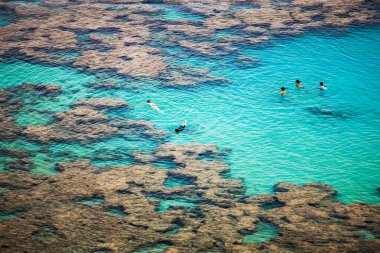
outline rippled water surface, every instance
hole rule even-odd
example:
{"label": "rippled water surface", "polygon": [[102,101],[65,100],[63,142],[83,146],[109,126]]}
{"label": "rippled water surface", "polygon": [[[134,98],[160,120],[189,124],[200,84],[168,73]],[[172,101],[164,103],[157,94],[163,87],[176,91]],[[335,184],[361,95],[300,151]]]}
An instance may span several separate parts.
{"label": "rippled water surface", "polygon": [[[380,82],[380,27],[366,27],[335,31],[310,32],[300,37],[280,38],[262,46],[241,48],[240,53],[227,56],[211,58],[201,57],[176,47],[164,48],[168,60],[180,64],[209,68],[214,75],[227,78],[231,81],[223,85],[210,83],[195,88],[175,88],[167,87],[158,82],[127,80],[117,77],[112,77],[126,86],[122,89],[95,89],[85,86],[100,77],[79,72],[71,68],[46,66],[18,61],[0,62],[0,87],[10,87],[26,82],[59,84],[64,91],[55,101],[40,99],[36,103],[28,104],[16,117],[17,123],[22,126],[47,124],[55,113],[66,110],[80,98],[111,97],[126,99],[132,108],[128,110],[119,110],[109,113],[110,117],[123,118],[148,119],[155,123],[158,129],[168,130],[171,134],[168,141],[185,143],[193,141],[208,144],[213,143],[229,151],[228,160],[231,170],[228,176],[243,179],[249,195],[272,192],[273,185],[281,181],[300,183],[318,181],[330,184],[339,192],[338,198],[345,202],[363,201],[371,203],[380,203],[379,195],[376,190],[380,182],[380,102],[379,98]],[[154,141],[118,137],[88,145],[62,143],[45,147],[21,139],[12,143],[0,141],[0,147],[22,148],[36,152],[33,159],[35,167],[31,172],[54,174],[55,162],[71,160],[61,152],[69,151],[77,158],[88,158],[98,165],[124,165],[133,163],[127,154],[135,150],[152,150],[158,146]],[[158,15],[172,20],[186,18],[196,21],[202,20],[202,16],[196,16],[169,9]],[[183,119],[188,119],[188,129],[177,135],[173,131]],[[144,103],[150,98],[162,109],[163,113],[157,113]],[[283,98],[278,95],[280,86],[288,87],[288,95]],[[296,90],[294,83],[299,78],[306,87],[302,90]],[[320,81],[324,82],[329,89],[322,92],[317,89]],[[175,201],[161,202],[161,209],[168,209]],[[253,62],[242,61],[241,56],[248,56],[258,60]],[[0,156],[0,171],[8,160]],[[32,109],[47,109],[51,113],[42,113]],[[111,159],[112,154],[122,154],[118,159]],[[0,17],[0,25],[6,25],[4,19]],[[107,75],[99,78],[111,78]],[[190,205],[184,202],[179,205]]]}

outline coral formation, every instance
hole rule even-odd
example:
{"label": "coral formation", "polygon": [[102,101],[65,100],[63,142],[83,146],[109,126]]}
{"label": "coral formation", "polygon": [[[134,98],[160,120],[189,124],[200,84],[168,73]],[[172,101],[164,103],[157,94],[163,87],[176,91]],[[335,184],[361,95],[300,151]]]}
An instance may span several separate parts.
{"label": "coral formation", "polygon": [[[167,53],[158,46],[152,46],[152,40],[161,35],[168,45],[179,45],[198,54],[208,56],[232,54],[238,50],[232,44],[247,44],[254,45],[264,43],[277,36],[290,36],[300,34],[307,30],[331,26],[342,27],[351,25],[376,22],[377,14],[373,6],[377,4],[362,0],[346,1],[341,0],[325,1],[314,0],[310,1],[298,0],[290,1],[280,4],[276,1],[264,0],[257,1],[245,8],[235,8],[236,3],[227,1],[222,3],[214,0],[200,1],[177,0],[170,3],[176,2],[191,12],[204,18],[201,22],[184,19],[174,21],[154,16],[161,11],[157,7],[141,1],[102,1],[103,5],[95,5],[96,1],[76,1],[75,6],[69,1],[45,0],[43,6],[25,7],[1,2],[1,7],[18,17],[18,22],[0,28],[0,58],[7,58],[8,54],[17,55],[21,59],[33,62],[56,65],[69,65],[88,72],[107,71],[134,78],[159,78],[167,73],[169,69],[175,67],[166,59]],[[79,57],[67,57],[57,54],[61,52],[74,53]],[[226,31],[232,35],[215,36],[219,31]],[[185,85],[190,82],[177,81],[177,76],[173,82]],[[121,6],[123,8],[110,8],[112,4]],[[59,5],[60,8],[47,8]]]}
{"label": "coral formation", "polygon": [[[380,244],[378,239],[364,240],[357,236],[357,230],[365,230],[377,237],[380,232],[379,220],[380,210],[378,206],[359,203],[347,205],[331,199],[336,193],[330,186],[319,183],[309,183],[302,186],[286,183],[276,184],[274,195],[258,195],[250,197],[245,196],[241,180],[223,179],[219,173],[229,169],[223,162],[200,160],[202,154],[216,154],[220,152],[215,145],[165,143],[152,154],[153,159],[173,159],[178,165],[175,170],[158,169],[148,165],[139,166],[105,167],[98,167],[85,160],[68,163],[62,163],[57,166],[62,173],[49,177],[32,175],[24,172],[0,173],[0,186],[10,189],[0,196],[0,212],[4,214],[19,213],[17,218],[5,220],[0,223],[0,246],[3,252],[28,251],[96,251],[102,249],[111,252],[129,252],[160,244],[168,245],[165,252],[260,252],[264,251],[277,252],[313,252],[317,251],[336,252],[375,252]],[[251,243],[243,243],[244,236],[255,231],[255,226],[263,221],[268,222],[277,227],[278,235],[269,242]],[[182,198],[197,204],[193,207],[174,207],[162,212],[156,212],[160,200]],[[192,184],[170,188],[164,185],[165,179],[172,175],[189,178]],[[83,205],[82,200],[91,201],[91,198],[105,200],[96,205]],[[283,204],[262,210],[261,206],[275,201]],[[129,215],[110,215],[108,210],[118,209]]]}
{"label": "coral formation", "polygon": [[[0,148],[0,156],[8,159],[0,171],[0,252],[130,252],[161,247],[166,252],[376,252],[380,247],[380,206],[362,203],[344,204],[332,198],[337,192],[329,186],[321,183],[309,183],[298,185],[283,182],[275,185],[273,194],[246,196],[243,180],[223,177],[230,170],[224,159],[225,153],[215,145],[163,143],[169,134],[164,130],[156,129],[153,123],[144,119],[116,118],[112,113],[129,109],[127,101],[111,97],[83,98],[58,111],[47,111],[51,117],[46,124],[20,126],[16,121],[16,115],[27,105],[38,104],[38,99],[53,101],[64,92],[59,84],[26,83],[0,90],[0,139],[5,142],[23,138],[38,146],[38,152],[19,148]],[[303,34],[306,30],[332,26],[343,27],[350,25],[376,22],[377,15],[374,7],[378,1],[352,0],[307,0],[278,1],[262,0],[253,1],[183,0],[173,1],[200,18],[196,21],[187,19],[170,20],[157,16],[161,8],[141,0],[77,0],[44,0],[38,6],[24,7],[7,1],[0,3],[0,8],[12,14],[16,21],[0,28],[0,60],[20,60],[47,65],[72,67],[84,72],[115,74],[128,80],[154,80],[162,86],[190,87],[205,83],[228,83],[227,79],[213,75],[209,69],[189,66],[173,61],[169,49],[175,46],[200,58],[231,55],[247,66],[255,64],[256,59],[239,54],[239,45],[255,46],[269,41],[277,36],[290,36]],[[39,166],[34,160],[36,153],[44,153],[55,144],[77,143],[91,145],[100,140],[108,140],[115,137],[155,140],[155,150],[100,152],[88,158],[110,160],[129,155],[136,164],[128,166],[99,166],[86,159],[73,160],[74,155],[67,151],[61,152],[66,161],[50,165],[56,174],[51,176],[33,174],[29,171]],[[254,232],[263,222],[275,227],[278,232],[270,241],[254,243],[243,239]],[[116,81],[96,80],[86,86],[108,90],[125,87]],[[344,118],[341,113],[314,110],[310,113]],[[169,163],[174,167],[166,169],[155,167],[160,163]],[[236,8],[236,2],[248,3],[244,8]],[[182,180],[187,183],[169,183],[170,179]],[[165,43],[157,46],[157,38]]]}

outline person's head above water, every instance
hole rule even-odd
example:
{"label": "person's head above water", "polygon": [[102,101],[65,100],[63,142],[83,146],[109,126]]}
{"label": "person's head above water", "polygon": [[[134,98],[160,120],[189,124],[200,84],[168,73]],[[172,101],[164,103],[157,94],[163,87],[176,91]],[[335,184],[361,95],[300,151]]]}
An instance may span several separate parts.
{"label": "person's head above water", "polygon": [[324,86],[323,82],[320,82],[320,86]]}
{"label": "person's head above water", "polygon": [[151,103],[151,100],[148,100],[147,103]]}
{"label": "person's head above water", "polygon": [[300,80],[297,79],[295,82],[298,84],[300,83]]}
{"label": "person's head above water", "polygon": [[281,91],[285,91],[285,87],[281,87]]}

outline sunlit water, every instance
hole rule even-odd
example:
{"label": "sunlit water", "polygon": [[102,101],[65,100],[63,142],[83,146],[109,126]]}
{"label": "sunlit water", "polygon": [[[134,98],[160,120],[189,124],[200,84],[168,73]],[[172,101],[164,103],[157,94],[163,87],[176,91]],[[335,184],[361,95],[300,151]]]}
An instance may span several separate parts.
{"label": "sunlit water", "polygon": [[[380,27],[352,28],[344,32],[338,31],[311,32],[299,37],[277,39],[263,46],[241,48],[240,53],[222,57],[209,58],[197,56],[178,47],[165,48],[168,61],[199,67],[208,67],[214,75],[230,78],[230,82],[224,85],[207,84],[194,88],[171,88],[162,86],[159,82],[130,81],[115,77],[125,85],[125,89],[92,89],[84,85],[102,77],[78,72],[72,68],[43,66],[19,61],[0,63],[0,87],[10,87],[26,82],[60,84],[64,92],[54,102],[41,98],[39,103],[25,106],[24,110],[16,116],[18,125],[48,124],[53,114],[67,109],[80,98],[105,97],[123,98],[131,105],[131,109],[109,112],[110,117],[148,119],[155,123],[157,128],[167,130],[171,133],[168,141],[180,143],[197,142],[208,144],[217,144],[220,148],[231,149],[227,159],[231,169],[229,176],[244,179],[248,195],[272,192],[273,185],[281,181],[301,183],[317,181],[329,184],[339,191],[338,199],[345,202],[364,201],[370,203],[380,203],[379,195],[376,190],[380,182],[380,101],[378,97],[380,88],[380,46]],[[56,162],[72,160],[61,152],[68,151],[78,158],[87,158],[99,165],[125,165],[133,163],[127,154],[134,150],[153,150],[158,144],[153,141],[118,137],[88,145],[59,143],[45,147],[41,152],[42,145],[21,140],[12,143],[0,142],[0,147],[20,148],[35,151],[33,159],[35,166],[31,173],[55,174],[54,167]],[[202,19],[191,14],[181,15],[171,9],[158,15],[168,19],[188,18],[197,21]],[[173,131],[184,119],[188,120],[188,126],[184,132],[176,135]],[[157,113],[144,103],[150,98],[162,109],[163,113]],[[238,60],[238,56],[250,56],[259,62],[243,63]],[[278,96],[281,85],[289,88],[286,98]],[[294,83],[299,78],[306,87],[302,90],[296,90]],[[329,90],[322,92],[317,89],[320,80],[325,83]],[[46,114],[26,109],[48,109],[52,114]],[[10,158],[0,157],[0,171]],[[110,159],[112,154],[122,154],[121,159]],[[170,204],[161,208],[166,210]]]}

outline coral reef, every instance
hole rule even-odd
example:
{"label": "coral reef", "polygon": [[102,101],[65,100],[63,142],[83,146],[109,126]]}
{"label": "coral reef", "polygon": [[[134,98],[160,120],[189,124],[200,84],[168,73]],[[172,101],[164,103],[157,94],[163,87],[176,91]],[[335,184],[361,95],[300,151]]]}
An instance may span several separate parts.
{"label": "coral reef", "polygon": [[[240,180],[224,179],[219,174],[229,168],[221,161],[207,161],[201,159],[204,154],[215,155],[221,152],[215,145],[205,145],[194,143],[183,145],[167,143],[160,146],[151,156],[150,162],[156,159],[172,159],[178,166],[173,170],[158,169],[148,165],[137,166],[99,167],[86,160],[58,164],[57,169],[62,172],[50,177],[33,175],[21,171],[9,173],[0,173],[0,187],[7,187],[8,191],[0,194],[0,213],[5,214],[18,213],[17,217],[0,222],[0,246],[2,252],[29,251],[85,251],[130,252],[156,245],[166,245],[166,252],[302,252],[376,252],[380,244],[379,239],[363,240],[357,235],[357,231],[367,231],[377,238],[380,232],[380,206],[360,203],[346,205],[330,198],[337,193],[330,186],[319,183],[309,183],[302,186],[288,183],[276,184],[274,195],[259,195],[248,197],[244,195],[244,188]],[[277,227],[278,235],[270,241],[257,243],[243,243],[244,236],[255,231],[255,226],[263,221],[268,222]],[[165,211],[157,211],[159,202],[165,200],[185,199],[197,205],[190,207],[173,206]],[[164,185],[165,180],[172,175],[189,178],[190,185],[168,187]],[[105,200],[93,205],[86,205],[82,200],[91,201],[92,198]],[[120,210],[127,215],[110,215],[107,210]],[[282,203],[265,209],[260,207],[274,202]]]}
{"label": "coral reef", "polygon": [[[227,1],[222,3],[216,0],[196,1],[178,0],[174,1],[187,10],[202,17],[202,21],[195,21],[184,19],[174,21],[154,16],[161,11],[157,7],[141,1],[102,1],[102,5],[90,4],[98,1],[79,0],[75,2],[48,0],[43,2],[43,6],[25,7],[8,3],[0,3],[1,7],[19,18],[17,22],[0,28],[0,58],[6,59],[10,54],[24,60],[55,65],[69,65],[84,71],[94,72],[103,71],[113,72],[123,76],[138,78],[160,78],[175,66],[166,58],[168,53],[161,49],[160,45],[154,46],[151,42],[160,36],[167,45],[179,45],[200,55],[211,56],[232,54],[238,50],[231,44],[244,44],[255,45],[264,43],[277,36],[291,36],[301,34],[307,30],[325,27],[343,27],[353,24],[373,23],[377,20],[376,3],[362,0],[346,1],[342,0],[322,1],[317,0],[307,1],[301,0],[287,1],[281,4],[277,1],[263,0],[256,1],[245,8],[235,8],[236,3]],[[174,85],[187,85],[188,81],[178,81],[179,77],[173,77]],[[61,52],[76,53],[78,57],[67,57],[57,54]],[[228,32],[221,36],[217,35],[220,30]],[[122,8],[111,8],[112,4],[122,6]],[[58,5],[61,8],[50,8]],[[238,1],[246,3],[251,1]]]}
{"label": "coral reef", "polygon": [[[0,140],[6,142],[24,138],[39,147],[38,152],[17,148],[0,148],[0,156],[6,160],[0,174],[0,252],[131,252],[163,247],[165,252],[377,252],[380,247],[380,206],[362,203],[344,204],[332,198],[338,193],[331,187],[321,183],[307,183],[303,185],[282,182],[275,185],[273,194],[246,196],[243,181],[222,176],[230,170],[225,160],[226,152],[215,145],[164,143],[169,133],[156,128],[151,121],[115,117],[116,112],[130,109],[127,101],[110,97],[83,98],[58,111],[49,111],[49,120],[44,124],[20,126],[16,122],[16,114],[23,111],[26,105],[38,105],[40,99],[54,102],[64,91],[59,84],[26,83],[0,90]],[[256,46],[279,36],[292,36],[301,34],[308,30],[332,26],[337,27],[376,22],[378,15],[374,8],[379,1],[351,0],[234,1],[202,0],[163,1],[177,4],[198,17],[197,21],[188,19],[169,20],[155,15],[163,11],[158,7],[141,0],[44,0],[38,6],[26,7],[7,1],[0,3],[0,8],[14,15],[15,22],[0,28],[0,60],[20,60],[47,65],[72,67],[84,72],[116,75],[130,81],[148,80],[164,86],[190,87],[202,84],[228,83],[227,79],[213,75],[209,69],[184,65],[171,59],[180,55],[169,52],[172,46],[181,51],[189,50],[192,56],[209,58],[230,55],[249,67],[258,60],[240,54],[238,45]],[[88,156],[89,159],[108,160],[129,156],[135,164],[128,166],[99,166],[87,159],[78,159],[69,151],[61,152],[65,162],[49,164],[56,174],[51,176],[31,174],[39,165],[34,160],[36,153],[45,154],[54,144],[89,144],[114,138],[154,140],[155,148],[148,150],[119,149]],[[244,239],[257,230],[261,223],[271,224],[277,232],[270,241],[254,243]],[[116,81],[95,80],[86,87],[110,90],[127,86]],[[333,117],[346,118],[345,113],[306,108],[310,113]],[[171,164],[170,168],[158,168],[160,163]],[[236,2],[248,4],[241,8],[236,8]],[[32,112],[42,110],[31,107]]]}
{"label": "coral reef", "polygon": [[8,140],[16,138],[22,131],[22,129],[16,125],[14,118],[11,115],[18,112],[23,104],[21,100],[13,99],[14,94],[10,92],[0,88],[0,139],[4,140]]}
{"label": "coral reef", "polygon": [[121,99],[107,98],[92,98],[90,99],[82,99],[75,103],[74,106],[79,107],[83,106],[86,107],[90,107],[96,109],[114,109],[118,108],[127,107],[127,102]]}

